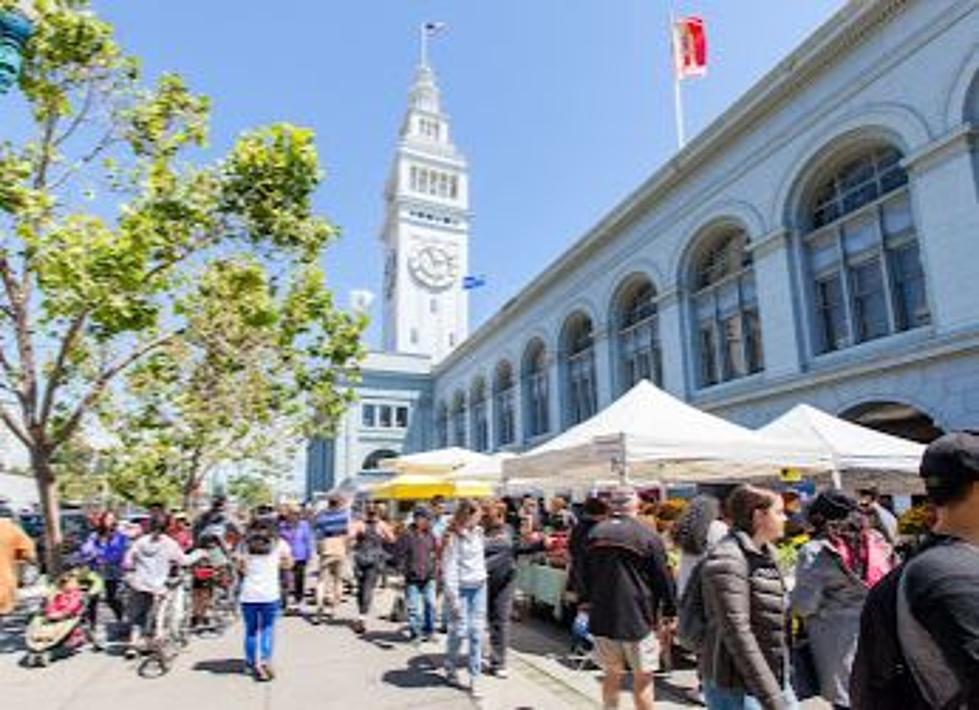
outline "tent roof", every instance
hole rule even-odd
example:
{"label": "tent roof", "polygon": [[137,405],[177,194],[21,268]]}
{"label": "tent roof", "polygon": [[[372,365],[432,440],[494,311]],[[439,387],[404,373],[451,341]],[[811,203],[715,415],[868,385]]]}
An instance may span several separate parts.
{"label": "tent roof", "polygon": [[816,442],[831,455],[835,466],[841,470],[854,469],[912,473],[917,474],[921,458],[925,447],[915,442],[873,430],[833,416],[815,407],[805,404],[800,404],[757,431],[763,434],[789,442],[796,441]]}
{"label": "tent roof", "polygon": [[493,466],[493,457],[485,454],[458,447],[450,447],[411,454],[381,461],[381,466],[386,469],[402,473],[406,472],[429,473],[445,473],[459,469],[465,466],[475,466],[480,465],[488,467]]}
{"label": "tent roof", "polygon": [[375,499],[416,500],[429,499],[438,495],[450,498],[467,497],[487,497],[493,495],[493,489],[490,483],[485,481],[453,480],[441,475],[417,473],[404,473],[372,489],[371,497]]}
{"label": "tent roof", "polygon": [[828,469],[828,461],[811,446],[794,442],[789,445],[697,409],[643,380],[602,411],[518,458],[504,462],[504,472],[508,478],[558,478],[582,480],[610,477],[613,458],[627,465],[630,478],[637,479],[650,476],[660,479],[699,481],[734,479],[770,474],[785,466]]}

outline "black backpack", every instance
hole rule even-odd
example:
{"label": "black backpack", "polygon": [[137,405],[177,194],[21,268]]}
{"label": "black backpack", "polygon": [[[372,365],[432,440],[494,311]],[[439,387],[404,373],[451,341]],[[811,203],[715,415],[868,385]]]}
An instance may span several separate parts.
{"label": "black backpack", "polygon": [[703,576],[703,570],[706,560],[706,556],[695,563],[679,601],[678,610],[677,642],[685,649],[691,652],[700,653],[706,634],[707,622],[702,580]]}
{"label": "black backpack", "polygon": [[930,707],[921,694],[903,653],[897,629],[898,591],[904,564],[892,571],[870,590],[862,611],[858,647],[851,674],[850,687],[851,710],[892,710],[897,707],[906,710],[923,710]]}

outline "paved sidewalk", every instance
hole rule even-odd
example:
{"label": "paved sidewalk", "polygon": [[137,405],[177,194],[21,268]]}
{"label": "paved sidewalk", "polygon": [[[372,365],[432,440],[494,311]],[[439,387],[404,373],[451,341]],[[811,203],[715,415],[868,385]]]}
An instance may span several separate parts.
{"label": "paved sidewalk", "polygon": [[[382,620],[375,620],[365,638],[358,638],[341,620],[317,627],[300,617],[285,617],[277,630],[276,664],[277,680],[262,685],[241,674],[241,626],[234,626],[220,638],[195,638],[169,675],[156,679],[139,678],[134,661],[126,661],[115,652],[99,654],[88,650],[39,670],[20,667],[20,640],[0,632],[0,683],[4,708],[37,708],[41,710],[202,710],[285,710],[375,708],[516,709],[553,710],[595,706],[581,701],[564,687],[539,683],[535,676],[518,670],[507,680],[485,677],[486,698],[477,706],[463,690],[448,686],[440,669],[443,659],[441,643],[416,648],[402,640],[399,626]],[[381,613],[390,609],[390,596],[381,593],[376,607]],[[352,608],[345,608],[344,615],[351,616]]]}

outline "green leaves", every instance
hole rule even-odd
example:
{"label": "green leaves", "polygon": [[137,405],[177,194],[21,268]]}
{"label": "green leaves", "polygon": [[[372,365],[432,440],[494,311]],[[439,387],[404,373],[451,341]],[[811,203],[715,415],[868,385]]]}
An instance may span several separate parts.
{"label": "green leaves", "polygon": [[136,156],[156,159],[161,162],[160,167],[165,168],[165,161],[173,157],[183,148],[190,145],[202,146],[206,143],[210,105],[210,100],[204,96],[195,96],[189,91],[182,78],[174,74],[164,74],[159,80],[155,91],[143,94],[135,106],[127,112],[126,138]]}
{"label": "green leaves", "polygon": [[220,210],[238,223],[242,233],[254,243],[269,242],[274,246],[296,254],[305,261],[312,261],[338,231],[328,221],[311,215],[311,196],[322,179],[312,131],[287,124],[278,124],[242,135],[223,166],[223,191]]}

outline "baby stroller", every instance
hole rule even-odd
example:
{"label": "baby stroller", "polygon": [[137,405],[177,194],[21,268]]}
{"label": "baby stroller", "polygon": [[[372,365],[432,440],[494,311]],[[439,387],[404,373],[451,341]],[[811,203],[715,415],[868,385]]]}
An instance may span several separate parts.
{"label": "baby stroller", "polygon": [[571,629],[571,648],[567,658],[568,664],[575,670],[589,669],[596,667],[593,656],[594,646],[594,640],[589,630],[589,618],[587,612],[579,611],[574,620]]}
{"label": "baby stroller", "polygon": [[25,643],[27,650],[25,665],[29,667],[44,667],[55,657],[66,657],[76,652],[87,642],[91,642],[96,650],[100,650],[94,627],[86,622],[89,609],[98,603],[104,586],[100,576],[86,569],[75,569],[64,573],[58,580],[55,590],[47,597],[40,612],[32,617],[25,632]]}

